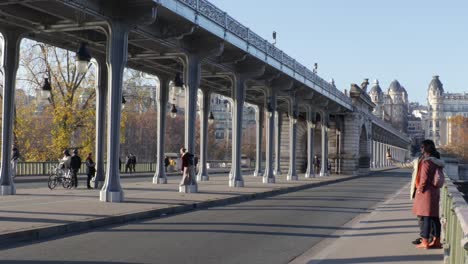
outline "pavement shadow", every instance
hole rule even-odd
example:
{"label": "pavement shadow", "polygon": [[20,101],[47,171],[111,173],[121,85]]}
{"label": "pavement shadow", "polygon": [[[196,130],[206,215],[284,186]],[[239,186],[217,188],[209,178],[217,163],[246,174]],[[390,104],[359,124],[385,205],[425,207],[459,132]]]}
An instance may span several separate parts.
{"label": "pavement shadow", "polygon": [[392,263],[398,262],[405,263],[414,262],[431,261],[438,260],[443,261],[443,255],[439,254],[428,254],[426,255],[412,255],[390,256],[369,257],[359,258],[353,258],[335,259],[313,260],[309,261],[307,264],[348,264],[369,263],[377,263],[394,262]]}
{"label": "pavement shadow", "polygon": [[49,260],[45,261],[39,260],[0,260],[0,264],[56,264],[54,263],[61,264],[143,264],[139,262],[130,262],[110,261],[69,261],[61,260],[57,261]]}

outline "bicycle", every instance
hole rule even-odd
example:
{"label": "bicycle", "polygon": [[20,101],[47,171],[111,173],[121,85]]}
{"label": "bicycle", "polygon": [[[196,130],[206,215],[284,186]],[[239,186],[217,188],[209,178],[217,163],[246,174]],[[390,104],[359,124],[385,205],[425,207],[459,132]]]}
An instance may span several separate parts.
{"label": "bicycle", "polygon": [[49,177],[48,182],[48,186],[51,190],[55,188],[58,184],[62,184],[63,188],[70,189],[73,187],[73,182],[71,178],[70,171],[71,170],[64,171],[64,169],[62,169],[63,164],[59,164],[58,166],[53,166],[51,171],[52,171],[50,176]]}

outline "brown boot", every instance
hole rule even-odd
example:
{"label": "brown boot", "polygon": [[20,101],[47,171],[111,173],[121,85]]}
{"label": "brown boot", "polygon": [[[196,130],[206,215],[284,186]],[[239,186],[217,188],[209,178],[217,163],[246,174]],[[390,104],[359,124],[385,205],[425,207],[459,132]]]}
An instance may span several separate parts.
{"label": "brown boot", "polygon": [[421,242],[420,244],[415,247],[417,248],[428,249],[429,247],[428,239],[423,238],[422,237]]}
{"label": "brown boot", "polygon": [[435,236],[430,244],[429,242],[429,248],[440,248],[438,249],[442,248],[442,245],[440,241],[440,238],[436,237]]}

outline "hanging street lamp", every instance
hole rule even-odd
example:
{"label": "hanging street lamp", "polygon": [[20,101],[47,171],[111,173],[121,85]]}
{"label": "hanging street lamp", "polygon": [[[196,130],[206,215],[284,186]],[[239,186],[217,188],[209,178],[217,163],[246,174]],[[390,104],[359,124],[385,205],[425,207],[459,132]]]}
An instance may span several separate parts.
{"label": "hanging street lamp", "polygon": [[175,104],[172,104],[172,105],[171,109],[170,114],[172,118],[176,118],[177,115],[177,111],[178,112],[176,107]]}
{"label": "hanging street lamp", "polygon": [[83,42],[82,42],[76,54],[76,60],[75,65],[76,63],[76,69],[79,74],[84,74],[87,72],[88,66],[91,60],[91,56],[87,48],[87,43]]}
{"label": "hanging street lamp", "polygon": [[39,94],[39,99],[43,102],[47,102],[50,100],[52,87],[51,86],[49,82],[48,78],[44,78],[44,83],[41,90]]}
{"label": "hanging street lamp", "polygon": [[122,94],[122,102],[121,100],[122,106],[122,111],[125,107],[125,105],[127,101],[126,100],[124,96]]}
{"label": "hanging street lamp", "polygon": [[180,73],[177,73],[174,79],[173,84],[173,92],[175,96],[180,95],[182,91],[184,84],[182,76]]}
{"label": "hanging street lamp", "polygon": [[209,124],[213,124],[215,119],[212,111],[211,110],[208,118],[208,120]]}

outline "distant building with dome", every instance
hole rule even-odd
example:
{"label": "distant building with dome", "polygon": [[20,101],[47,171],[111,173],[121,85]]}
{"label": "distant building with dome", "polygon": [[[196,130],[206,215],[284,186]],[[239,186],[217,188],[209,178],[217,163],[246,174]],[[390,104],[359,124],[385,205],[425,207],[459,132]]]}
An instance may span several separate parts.
{"label": "distant building with dome", "polygon": [[400,131],[406,133],[408,124],[408,114],[409,108],[408,95],[406,89],[396,80],[392,81],[386,93],[384,93],[380,87],[378,80],[375,80],[369,93],[373,103],[376,105],[373,113],[378,117],[391,124],[395,128]]}
{"label": "distant building with dome", "polygon": [[428,95],[427,99],[428,105],[428,115],[423,120],[426,133],[424,137],[434,140],[436,146],[443,146],[451,143],[452,142],[450,130],[451,131],[449,119],[452,117],[459,115],[466,117],[468,117],[468,93],[449,93],[444,91],[443,85],[438,76],[437,75],[432,78],[428,88]]}

